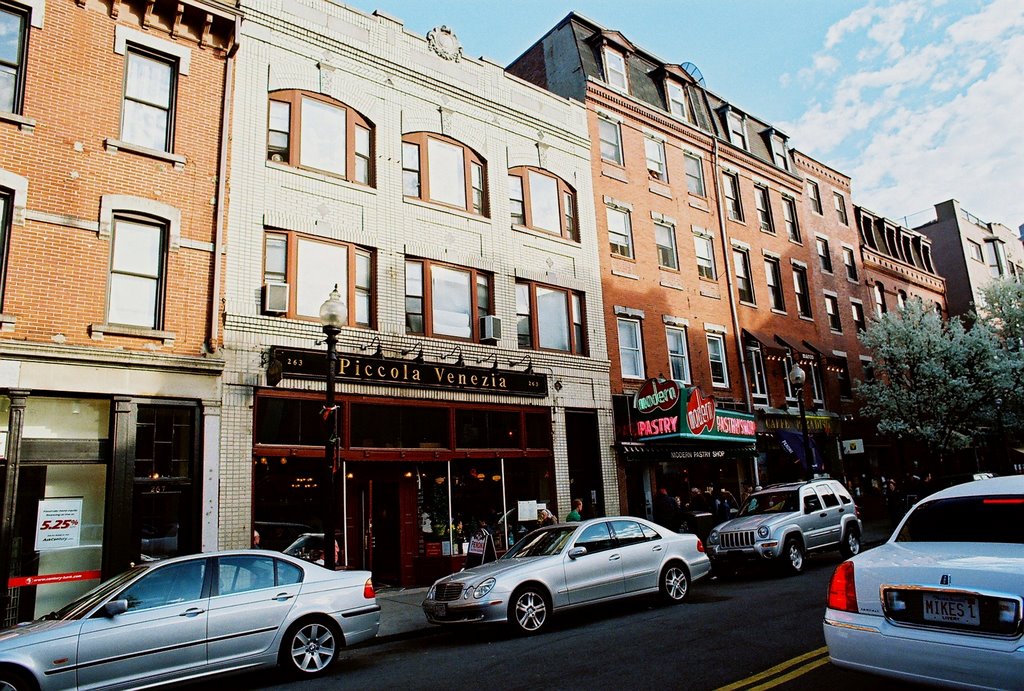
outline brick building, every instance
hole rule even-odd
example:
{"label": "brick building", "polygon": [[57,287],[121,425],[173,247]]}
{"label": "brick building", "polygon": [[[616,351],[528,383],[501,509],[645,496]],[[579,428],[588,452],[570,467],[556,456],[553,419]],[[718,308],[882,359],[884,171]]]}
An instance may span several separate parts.
{"label": "brick building", "polygon": [[[843,473],[840,448],[841,422],[855,413],[850,379],[862,373],[851,310],[862,303],[859,252],[848,178],[789,147],[788,135],[706,88],[700,73],[689,64],[671,64],[637,47],[626,36],[571,13],[508,67],[511,73],[586,105],[592,142],[594,190],[618,438],[622,503],[632,512],[651,511],[652,490],[660,485],[679,495],[691,487],[725,486],[738,493],[741,484],[783,480],[813,472]],[[644,435],[650,412],[639,408],[664,388],[672,380],[691,408],[712,397],[720,418],[736,421],[707,428]],[[805,445],[796,393],[788,378],[795,362],[804,370],[808,431]]]}
{"label": "brick building", "polygon": [[[44,613],[140,559],[189,552],[217,544],[212,519],[216,516],[221,360],[218,354],[219,249],[226,161],[221,152],[225,82],[237,19],[230,7],[217,2],[12,0],[0,3],[0,32],[14,49],[0,73],[0,452],[5,461],[0,557],[0,573],[11,574],[3,623],[27,620]],[[44,535],[41,528],[59,520],[71,527]]]}
{"label": "brick building", "polygon": [[297,531],[323,531],[325,472],[323,418],[327,364],[318,309],[336,283],[346,310],[338,340],[337,445],[333,486],[340,565],[373,568],[376,580],[389,583],[425,582],[458,566],[470,531],[489,522],[499,550],[533,522],[538,503],[565,515],[577,496],[591,515],[618,512],[613,437],[585,108],[506,74],[498,64],[466,57],[456,34],[439,26],[425,38],[409,33],[399,20],[326,2],[300,7],[269,0],[245,0],[234,118],[225,329],[227,363],[224,390],[220,542],[247,547],[254,525],[264,546],[282,548]]}

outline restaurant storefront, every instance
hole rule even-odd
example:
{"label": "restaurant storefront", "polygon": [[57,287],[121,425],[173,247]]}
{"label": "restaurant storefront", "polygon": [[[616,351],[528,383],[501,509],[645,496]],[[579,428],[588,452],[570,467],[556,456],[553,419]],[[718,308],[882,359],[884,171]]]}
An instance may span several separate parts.
{"label": "restaurant storefront", "polygon": [[[548,392],[545,375],[341,353],[337,361],[337,455],[333,468],[339,567],[373,570],[377,582],[404,585],[424,583],[461,568],[470,536],[481,528],[490,531],[499,554],[536,523],[538,509],[557,507],[552,431],[552,409],[542,404]],[[265,387],[255,390],[253,466],[253,523],[261,533],[261,546],[280,549],[299,531],[321,532],[326,476],[324,398],[320,391]],[[284,379],[320,379],[327,368],[324,352],[273,348],[270,383]],[[517,403],[462,401],[456,393],[480,391],[516,398]],[[345,390],[351,385],[380,384],[381,396]],[[538,405],[521,404],[522,397],[534,397]]]}
{"label": "restaurant storefront", "polygon": [[756,484],[758,471],[755,452],[756,424],[752,415],[718,407],[713,396],[705,396],[699,388],[682,389],[675,381],[649,378],[633,396],[614,396],[614,405],[619,455],[625,472],[629,512],[653,517],[653,496],[661,487],[685,504],[692,489],[697,488],[703,493],[712,493],[719,488],[729,489],[738,499],[743,483]]}
{"label": "restaurant storefront", "polygon": [[758,430],[760,434],[760,448],[764,462],[763,483],[784,482],[824,475],[842,479],[847,475],[840,443],[840,418],[837,414],[820,411],[806,414],[807,440],[807,452],[803,447],[802,421],[799,415],[781,409],[765,409],[758,411]]}

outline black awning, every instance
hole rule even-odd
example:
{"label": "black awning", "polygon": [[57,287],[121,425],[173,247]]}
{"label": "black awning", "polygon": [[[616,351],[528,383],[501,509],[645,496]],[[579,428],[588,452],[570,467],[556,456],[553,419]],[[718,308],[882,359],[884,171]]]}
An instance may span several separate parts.
{"label": "black awning", "polygon": [[794,342],[786,339],[776,334],[775,337],[776,342],[788,349],[794,360],[809,359],[815,359],[814,354],[805,346],[800,346],[794,345]]}
{"label": "black awning", "polygon": [[779,348],[770,338],[747,329],[742,329],[743,338],[747,346],[752,346],[759,347],[766,361],[785,361],[786,352],[784,348]]}

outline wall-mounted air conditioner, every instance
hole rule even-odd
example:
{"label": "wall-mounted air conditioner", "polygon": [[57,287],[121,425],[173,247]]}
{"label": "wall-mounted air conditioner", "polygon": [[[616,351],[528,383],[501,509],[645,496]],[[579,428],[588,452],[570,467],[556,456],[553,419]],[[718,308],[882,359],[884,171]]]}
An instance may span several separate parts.
{"label": "wall-mounted air conditioner", "polygon": [[495,344],[501,339],[501,319],[495,316],[485,316],[480,319],[480,339],[482,343],[491,344]]}
{"label": "wall-mounted air conditioner", "polygon": [[285,283],[269,282],[263,285],[263,312],[267,314],[281,314],[288,312],[289,294],[289,284]]}

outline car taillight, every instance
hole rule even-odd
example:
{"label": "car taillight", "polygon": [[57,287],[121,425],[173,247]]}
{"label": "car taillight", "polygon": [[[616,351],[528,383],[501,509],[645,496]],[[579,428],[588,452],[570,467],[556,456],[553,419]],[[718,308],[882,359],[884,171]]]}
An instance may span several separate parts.
{"label": "car taillight", "polygon": [[367,579],[364,585],[364,589],[363,594],[364,598],[369,599],[375,599],[375,593],[372,582],[372,579]]}
{"label": "car taillight", "polygon": [[855,585],[854,570],[854,565],[852,561],[846,561],[839,565],[835,570],[830,581],[827,605],[830,609],[856,613],[858,608]]}
{"label": "car taillight", "polygon": [[861,511],[859,506],[855,505],[855,516],[858,518],[862,517],[861,516]]}
{"label": "car taillight", "polygon": [[697,551],[700,553],[704,553],[705,549],[702,541],[698,538],[697,541]]}

